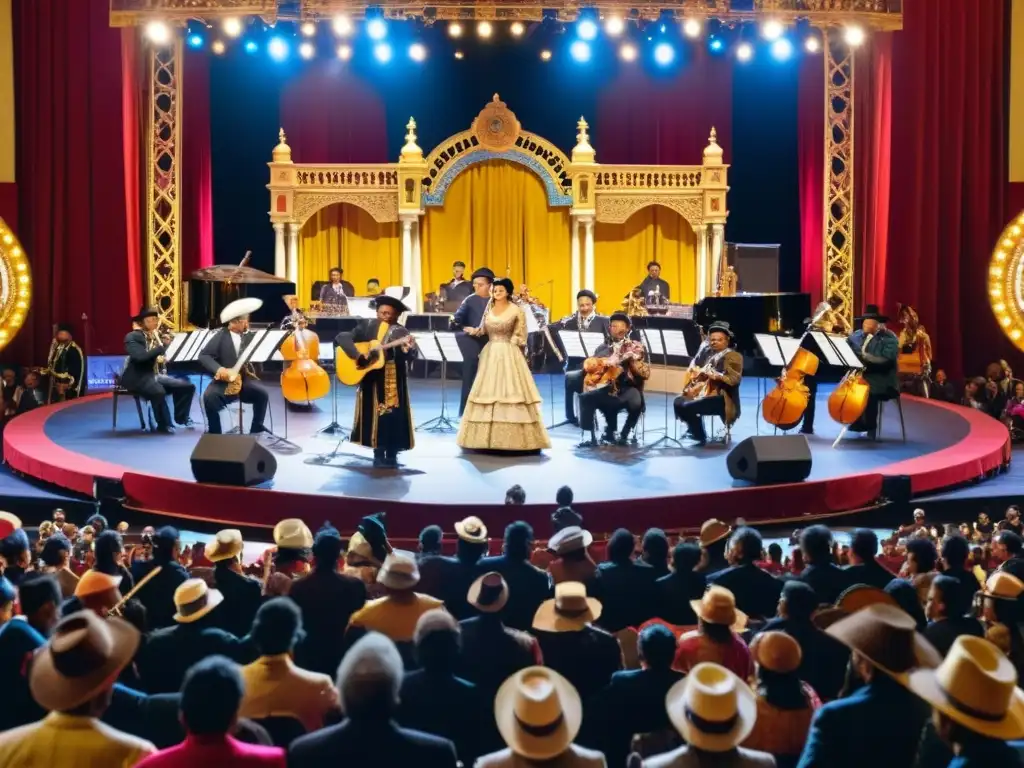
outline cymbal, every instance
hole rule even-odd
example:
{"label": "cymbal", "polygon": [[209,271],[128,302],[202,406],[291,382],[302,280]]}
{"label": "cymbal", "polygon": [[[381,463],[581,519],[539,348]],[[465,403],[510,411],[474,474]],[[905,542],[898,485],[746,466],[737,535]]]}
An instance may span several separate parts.
{"label": "cymbal", "polygon": [[211,267],[200,269],[192,272],[189,279],[193,280],[211,282],[226,282],[247,284],[266,283],[288,283],[288,280],[254,268],[235,265],[216,265]]}

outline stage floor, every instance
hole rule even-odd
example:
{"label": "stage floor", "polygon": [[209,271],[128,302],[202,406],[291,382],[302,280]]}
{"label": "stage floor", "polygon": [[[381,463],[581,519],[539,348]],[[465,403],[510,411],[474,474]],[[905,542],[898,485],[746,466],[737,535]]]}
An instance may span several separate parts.
{"label": "stage floor", "polygon": [[[299,514],[315,527],[325,519],[352,528],[362,514],[389,510],[389,528],[402,535],[413,535],[424,525],[476,513],[495,526],[520,517],[546,528],[557,488],[568,483],[574,490],[578,509],[603,522],[595,531],[619,525],[693,528],[708,516],[779,521],[868,507],[878,499],[885,475],[909,475],[916,495],[973,480],[1009,460],[1007,431],[992,419],[958,407],[904,398],[907,443],[901,442],[897,408],[886,407],[881,443],[850,435],[834,450],[832,444],[840,429],[827,417],[827,388],[819,392],[817,434],[809,438],[813,460],[811,477],[802,484],[753,487],[731,479],[726,469],[727,446],[655,446],[665,425],[665,395],[649,395],[644,445],[634,448],[579,449],[580,430],[565,426],[551,431],[552,448],[537,456],[500,456],[463,452],[455,443],[455,433],[417,432],[415,450],[400,455],[401,470],[373,470],[370,450],[314,434],[331,420],[330,400],[310,412],[289,412],[286,435],[294,446],[274,448],[279,467],[273,482],[251,489],[199,485],[192,478],[189,459],[202,427],[168,436],[140,432],[132,398],[121,398],[117,432],[112,429],[111,397],[100,395],[26,414],[10,424],[5,435],[5,457],[13,468],[35,478],[90,495],[97,477],[122,481],[130,506],[180,517],[269,527],[282,517]],[[439,415],[441,408],[440,381],[414,379],[411,394],[416,425]],[[743,415],[732,432],[732,444],[757,433],[772,434],[772,429],[757,421],[756,388],[751,380],[744,385]],[[544,418],[549,423],[563,414],[561,377],[537,379],[545,403]],[[272,430],[284,436],[284,404],[276,387],[271,387]],[[520,484],[527,492],[527,508],[503,507],[506,488]],[[355,393],[345,388],[338,395],[339,422],[349,426]],[[448,385],[447,405],[457,404],[457,381]],[[678,436],[676,422],[669,420],[669,435]],[[202,424],[197,399],[192,416]]]}

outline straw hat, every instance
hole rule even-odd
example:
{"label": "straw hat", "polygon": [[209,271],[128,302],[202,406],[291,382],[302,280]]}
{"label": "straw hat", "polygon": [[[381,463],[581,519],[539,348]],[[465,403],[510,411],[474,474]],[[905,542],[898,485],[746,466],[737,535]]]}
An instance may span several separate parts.
{"label": "straw hat", "polygon": [[65,711],[77,708],[111,686],[122,669],[131,663],[140,642],[140,633],[127,622],[117,618],[101,619],[90,611],[79,611],[65,618],[58,623],[49,642],[39,651],[32,663],[29,682],[33,698],[46,710]]}
{"label": "straw hat", "polygon": [[519,671],[505,680],[495,695],[495,720],[502,738],[513,753],[529,760],[545,761],[558,756],[567,750],[579,732],[582,720],[581,698],[573,685],[560,674],[549,668],[538,666],[531,666]]}
{"label": "straw hat", "polygon": [[120,575],[114,576],[91,569],[82,574],[75,588],[74,596],[83,598],[118,588],[122,580]]}
{"label": "straw hat", "polygon": [[489,572],[476,579],[470,586],[467,597],[467,602],[478,610],[484,613],[496,613],[502,610],[508,601],[509,589],[506,582],[498,572]]}
{"label": "straw hat", "polygon": [[0,539],[5,538],[17,530],[22,528],[22,522],[20,518],[13,514],[5,511],[0,511]]}
{"label": "straw hat", "polygon": [[697,616],[707,623],[730,626],[734,631],[742,631],[747,625],[747,615],[736,608],[735,598],[730,589],[712,584],[700,599],[690,601],[691,608]]}
{"label": "straw hat", "polygon": [[901,609],[887,604],[875,604],[841,619],[829,627],[825,632],[862,655],[872,664],[905,685],[909,671],[920,667],[932,669],[938,666],[942,659],[941,654],[917,631],[914,619]]}
{"label": "straw hat", "polygon": [[308,549],[312,547],[313,537],[309,528],[302,520],[295,518],[281,520],[275,527],[273,533],[274,542],[279,548],[298,549]]}
{"label": "straw hat", "polygon": [[198,578],[187,580],[178,586],[174,593],[173,599],[177,610],[172,619],[179,623],[194,623],[209,613],[223,601],[223,595],[219,590],[210,588],[206,582]]}
{"label": "straw hat", "polygon": [[587,548],[593,541],[593,537],[590,532],[578,526],[569,526],[559,531],[550,538],[547,545],[547,549],[558,555],[562,555]]}
{"label": "straw hat", "polygon": [[237,557],[242,552],[244,544],[241,531],[237,529],[225,529],[218,532],[213,540],[205,547],[205,557],[212,562],[217,562]]}
{"label": "straw hat", "polygon": [[1001,740],[1015,740],[1024,737],[1024,693],[1017,686],[1017,674],[1013,663],[993,644],[984,639],[968,636],[959,636],[954,642],[941,665],[936,670],[918,670],[910,674],[908,688],[940,712],[956,722],[981,735]]}
{"label": "straw hat", "polygon": [[602,611],[601,603],[596,599],[587,596],[585,584],[579,582],[567,581],[555,585],[555,598],[544,601],[538,608],[533,619],[533,628],[544,631],[555,632],[565,632],[578,631],[599,618]]}
{"label": "straw hat", "polygon": [[734,673],[715,663],[706,662],[696,665],[685,677],[670,688],[666,697],[666,708],[670,721],[688,744],[707,752],[725,752],[731,750],[744,741],[751,732],[756,721],[757,707],[755,696],[751,688]]}
{"label": "straw hat", "polygon": [[458,537],[463,540],[472,543],[486,543],[488,531],[486,527],[482,521],[477,516],[470,516],[460,521],[457,521],[454,526]]}
{"label": "straw hat", "polygon": [[729,525],[715,518],[711,518],[702,524],[699,539],[701,547],[707,547],[731,535],[732,529]]}
{"label": "straw hat", "polygon": [[405,590],[412,589],[419,583],[420,575],[414,556],[410,553],[395,550],[385,558],[384,562],[377,575],[377,582],[391,589],[398,590]]}
{"label": "straw hat", "polygon": [[824,630],[840,619],[874,604],[884,604],[899,607],[898,603],[892,595],[879,588],[867,585],[859,584],[848,588],[840,594],[834,606],[820,609],[813,614],[812,621],[818,629]]}
{"label": "straw hat", "polygon": [[799,668],[802,658],[802,651],[800,645],[792,636],[780,631],[767,631],[757,635],[749,647],[754,659],[758,665],[770,671],[782,674],[792,673]]}
{"label": "straw hat", "polygon": [[257,298],[243,298],[231,302],[223,308],[220,314],[220,320],[223,325],[241,317],[249,315],[261,308],[263,303],[261,299]]}
{"label": "straw hat", "polygon": [[1024,590],[1024,582],[1009,572],[1003,571],[995,571],[988,578],[982,591],[984,596],[1002,600],[1016,600]]}

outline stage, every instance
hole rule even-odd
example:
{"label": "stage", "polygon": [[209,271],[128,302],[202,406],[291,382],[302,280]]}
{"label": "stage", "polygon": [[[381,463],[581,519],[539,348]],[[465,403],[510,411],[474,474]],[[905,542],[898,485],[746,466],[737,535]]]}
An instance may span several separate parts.
{"label": "stage", "polygon": [[[964,408],[904,397],[907,442],[902,443],[896,406],[886,407],[881,443],[849,434],[835,450],[831,446],[840,429],[827,417],[827,387],[819,393],[817,434],[809,438],[813,460],[811,476],[804,483],[755,487],[731,478],[726,469],[727,446],[713,444],[703,448],[652,445],[663,436],[666,398],[660,394],[649,395],[644,444],[634,448],[578,449],[581,431],[569,426],[551,430],[552,447],[539,456],[499,456],[461,452],[453,433],[417,432],[415,450],[400,455],[400,470],[373,470],[370,450],[315,435],[331,418],[329,398],[311,412],[289,412],[286,436],[294,445],[273,447],[279,466],[274,480],[262,486],[243,488],[196,484],[188,458],[203,429],[197,398],[193,405],[194,430],[179,429],[173,437],[140,432],[132,398],[120,398],[117,432],[112,429],[111,395],[97,395],[31,412],[11,421],[4,434],[5,459],[13,470],[35,479],[93,497],[97,480],[121,481],[130,508],[188,521],[202,521],[268,528],[285,516],[302,516],[314,529],[327,519],[343,530],[352,530],[362,515],[384,510],[393,536],[410,537],[432,522],[450,529],[453,521],[471,513],[481,516],[495,533],[511,520],[526,519],[544,538],[558,487],[567,484],[574,489],[577,507],[595,532],[608,533],[622,524],[638,531],[650,526],[693,530],[708,516],[768,523],[794,522],[871,507],[879,501],[886,476],[909,476],[914,497],[978,480],[1009,462],[1010,444],[1006,429],[998,421]],[[416,425],[440,414],[441,392],[439,381],[413,380],[411,395]],[[772,429],[757,420],[756,386],[749,380],[744,383],[743,414],[732,433],[732,445],[755,433],[772,434]],[[546,423],[561,419],[562,380],[539,376]],[[278,388],[271,386],[271,429],[284,436],[284,404]],[[339,421],[347,427],[351,420],[353,390],[341,389],[338,397]],[[526,507],[504,507],[505,490],[516,483],[526,489]],[[446,405],[457,404],[458,389],[449,385]],[[669,436],[677,436],[676,423],[669,421]]]}

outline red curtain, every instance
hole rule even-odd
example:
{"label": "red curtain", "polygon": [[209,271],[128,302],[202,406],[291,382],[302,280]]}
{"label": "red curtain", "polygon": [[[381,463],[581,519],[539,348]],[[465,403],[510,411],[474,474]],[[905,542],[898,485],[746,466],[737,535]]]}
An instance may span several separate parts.
{"label": "red curtain", "polygon": [[26,325],[14,342],[9,356],[24,362],[37,361],[46,353],[54,322],[71,322],[84,342],[87,326],[92,330],[88,351],[119,352],[132,313],[130,251],[127,241],[121,32],[110,27],[108,0],[15,0],[13,7],[16,90],[20,235],[33,269],[34,295]]}
{"label": "red curtain", "polygon": [[816,305],[823,296],[824,220],[823,210],[824,188],[824,139],[825,121],[824,86],[824,63],[821,56],[805,56],[800,66],[798,102],[798,155],[799,201],[801,224],[801,290],[811,294],[812,304]]}
{"label": "red curtain", "polygon": [[122,85],[122,109],[124,168],[125,226],[130,307],[141,307],[144,299],[143,284],[145,277],[142,258],[142,247],[144,232],[142,213],[145,178],[142,163],[142,141],[141,128],[145,123],[143,117],[147,97],[144,90],[145,76],[145,54],[140,42],[138,30],[132,28],[122,29],[121,43],[123,80]]}
{"label": "red curtain", "polygon": [[183,101],[181,162],[182,208],[182,264],[183,280],[194,270],[214,265],[213,228],[213,200],[211,154],[209,53],[186,47],[183,74]]}

